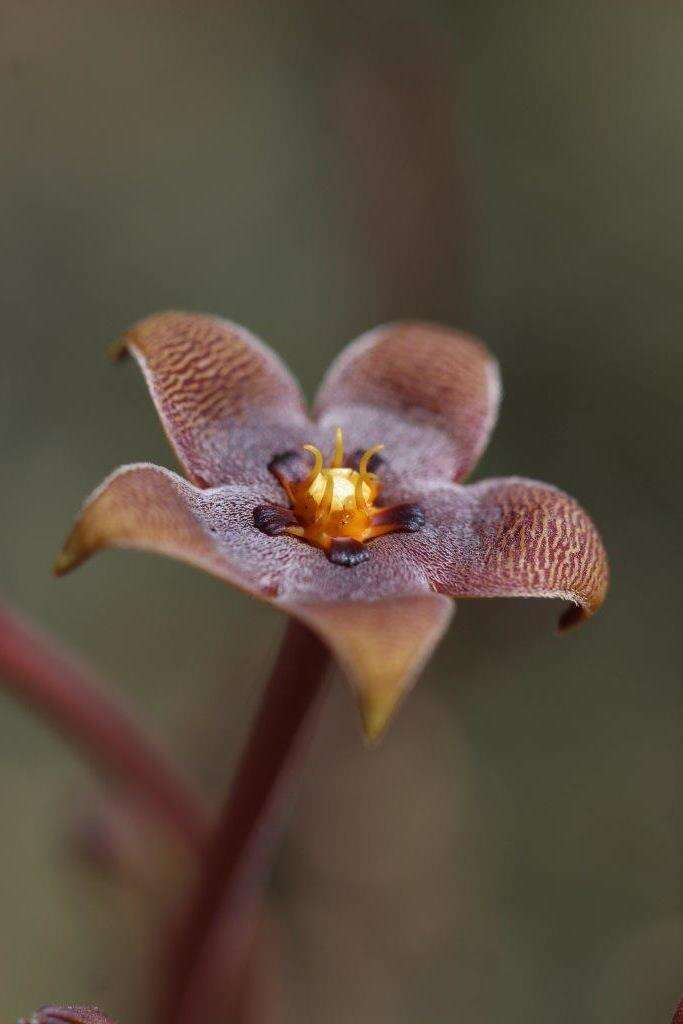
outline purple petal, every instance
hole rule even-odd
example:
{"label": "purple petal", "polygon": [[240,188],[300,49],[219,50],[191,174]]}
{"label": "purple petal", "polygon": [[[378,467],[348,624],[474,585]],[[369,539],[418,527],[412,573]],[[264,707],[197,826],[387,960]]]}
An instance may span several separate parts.
{"label": "purple petal", "polygon": [[276,354],[243,327],[217,317],[191,313],[167,312],[145,318],[128,331],[117,346],[117,355],[129,350],[139,362],[165,430],[179,460],[190,479],[203,488],[228,483],[255,483],[266,479],[268,461],[274,452],[308,442],[310,428],[299,386]]}
{"label": "purple petal", "polygon": [[199,567],[300,618],[319,633],[343,665],[358,696],[367,735],[374,739],[380,734],[402,695],[407,691],[449,621],[454,606],[448,598],[432,593],[424,568],[409,544],[416,534],[389,534],[364,546],[367,560],[353,565],[333,564],[321,550],[289,536],[268,536],[255,525],[254,512],[265,500],[264,488],[232,486],[201,490],[169,471],[149,464],[123,467],[109,477],[86,502],[58,560],[55,571],[65,573],[103,547],[132,548],[169,555]]}
{"label": "purple petal", "polygon": [[388,598],[380,601],[362,600],[323,602],[284,601],[287,610],[313,629],[330,648],[347,675],[356,694],[366,737],[371,743],[378,739],[403,698],[411,688],[429,657],[446,630],[455,608],[454,603],[442,595],[426,593]]}
{"label": "purple petal", "polygon": [[560,627],[566,628],[594,614],[605,599],[609,578],[607,557],[598,531],[589,516],[574,499],[550,485],[520,478],[491,479],[468,487],[453,486],[434,488],[422,494],[419,499],[427,519],[423,530],[409,538],[415,559],[421,564],[435,589],[455,597],[554,597],[572,601],[576,606],[562,617]]}
{"label": "purple petal", "polygon": [[254,512],[259,506],[270,501],[279,489],[274,480],[264,486],[230,486],[201,490],[170,471],[147,463],[117,469],[87,500],[56,564],[58,574],[66,573],[102,548],[130,548],[167,555],[197,566],[263,599],[283,598],[287,600],[370,600],[429,589],[424,572],[398,537],[383,537],[367,546],[371,558],[352,568],[331,563],[321,550],[290,536],[268,536],[255,525]]}
{"label": "purple petal", "polygon": [[46,1005],[41,1007],[29,1018],[22,1018],[18,1024],[114,1024],[114,1020],[98,1008],[94,1006],[64,1005]]}
{"label": "purple petal", "polygon": [[469,473],[485,446],[496,418],[500,392],[498,366],[483,344],[473,338],[433,323],[398,323],[375,328],[348,346],[331,366],[321,385],[314,408],[322,428],[342,426],[348,449],[382,443],[387,446],[386,457],[395,471],[411,477],[437,477],[459,480]]}

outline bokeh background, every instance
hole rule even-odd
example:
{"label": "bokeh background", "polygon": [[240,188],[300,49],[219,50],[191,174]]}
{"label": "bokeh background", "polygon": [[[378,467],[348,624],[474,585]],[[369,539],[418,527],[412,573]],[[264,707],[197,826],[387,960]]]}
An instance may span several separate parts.
{"label": "bokeh background", "polygon": [[[482,335],[502,362],[506,394],[498,429],[477,475],[517,473],[554,481],[580,498],[600,524],[613,562],[613,592],[598,620],[562,641],[552,634],[558,608],[546,602],[463,602],[449,635],[379,750],[363,749],[350,696],[336,679],[272,886],[271,907],[280,934],[280,975],[286,1022],[516,1022],[666,1024],[683,989],[683,778],[680,593],[681,418],[683,387],[682,6],[661,0],[517,0],[438,0],[332,4],[4,0],[0,8],[2,275],[2,358],[0,364],[0,587],[5,598],[82,651],[130,699],[217,801],[226,787],[283,624],[275,613],[186,567],[134,554],[103,555],[63,582],[50,578],[51,561],[83,496],[118,464],[143,459],[174,465],[136,369],[109,365],[105,347],[124,327],[153,310],[174,307],[225,313],[275,344],[310,393],[343,343],[378,321],[407,315],[443,320]],[[74,822],[97,810],[100,784],[68,748],[8,697],[0,697],[0,1015],[7,1021],[45,1001],[97,1001],[127,1024],[143,1021],[150,927],[145,893],[74,856]]]}

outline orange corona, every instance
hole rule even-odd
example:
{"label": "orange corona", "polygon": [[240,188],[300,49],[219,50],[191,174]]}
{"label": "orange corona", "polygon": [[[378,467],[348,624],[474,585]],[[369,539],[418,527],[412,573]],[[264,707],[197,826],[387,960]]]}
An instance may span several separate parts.
{"label": "orange corona", "polygon": [[364,451],[359,460],[357,469],[345,465],[342,431],[337,427],[333,458],[325,467],[322,452],[312,445],[303,445],[304,450],[313,456],[313,466],[301,480],[289,476],[287,470],[298,457],[293,451],[275,457],[269,466],[284,489],[290,504],[288,508],[276,505],[259,506],[255,511],[256,526],[271,535],[286,534],[303,540],[324,550],[333,561],[346,565],[354,565],[368,557],[363,547],[365,542],[392,532],[411,532],[423,526],[424,520],[419,506],[404,504],[384,508],[376,505],[381,486],[378,476],[368,469],[370,461],[385,446],[376,444]]}

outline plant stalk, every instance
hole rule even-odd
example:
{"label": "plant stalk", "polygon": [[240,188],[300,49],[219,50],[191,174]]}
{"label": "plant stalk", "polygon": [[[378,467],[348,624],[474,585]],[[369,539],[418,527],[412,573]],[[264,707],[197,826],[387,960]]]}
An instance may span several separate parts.
{"label": "plant stalk", "polygon": [[284,811],[301,763],[329,660],[327,649],[305,626],[291,619],[284,638],[225,807],[208,846],[202,876],[172,948],[159,1020],[166,1024],[193,1024],[222,1016],[228,1006],[234,1008],[250,952],[258,935],[258,921],[263,883],[283,826]]}
{"label": "plant stalk", "polygon": [[53,640],[4,606],[0,606],[0,684],[20,701],[39,714],[76,746],[104,774],[119,783],[145,808],[173,831],[194,856],[203,853],[209,832],[209,816],[203,801],[177,772],[169,758],[142,729],[120,699],[114,699],[86,665],[59,647]]}

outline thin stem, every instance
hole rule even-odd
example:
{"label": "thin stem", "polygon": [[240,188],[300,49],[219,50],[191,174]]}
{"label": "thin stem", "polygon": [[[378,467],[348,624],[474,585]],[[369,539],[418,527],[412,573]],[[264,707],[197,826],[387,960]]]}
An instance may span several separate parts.
{"label": "thin stem", "polygon": [[217,1003],[235,996],[254,936],[262,884],[281,830],[284,809],[310,728],[329,658],[326,648],[302,624],[290,621],[239,767],[230,796],[208,847],[203,874],[172,951],[166,989],[163,994],[160,1019],[166,1024],[187,1024],[216,1017]]}
{"label": "thin stem", "polygon": [[69,740],[75,744],[98,769],[124,786],[144,806],[174,831],[193,853],[203,852],[209,830],[209,818],[203,803],[176,770],[164,752],[147,736],[121,701],[113,698],[85,664],[59,647],[54,641],[5,607],[0,606],[0,684],[22,702],[40,714]]}

